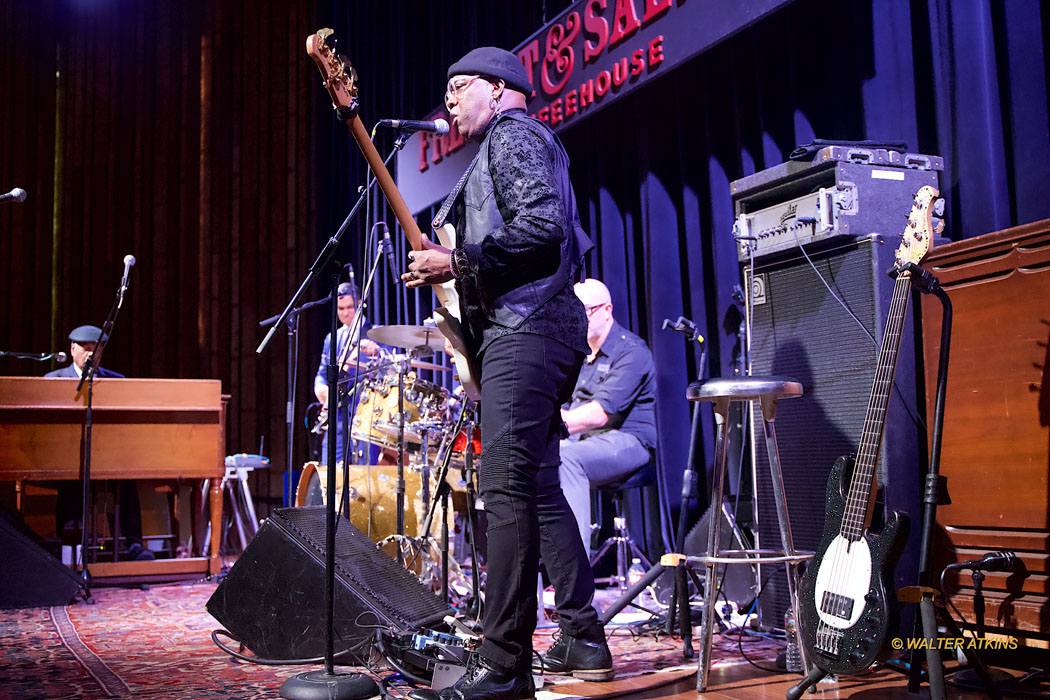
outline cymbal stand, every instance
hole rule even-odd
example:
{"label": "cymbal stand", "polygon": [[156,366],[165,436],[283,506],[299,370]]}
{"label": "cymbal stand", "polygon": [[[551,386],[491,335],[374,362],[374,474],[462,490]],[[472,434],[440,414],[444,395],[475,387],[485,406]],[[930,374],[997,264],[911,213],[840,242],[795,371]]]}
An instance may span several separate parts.
{"label": "cymbal stand", "polygon": [[[441,568],[442,596],[444,600],[448,601],[448,579],[449,573],[448,548],[448,529],[447,525],[448,503],[451,489],[447,481],[447,476],[449,471],[455,438],[463,428],[468,411],[464,409],[455,425],[447,446],[440,459],[441,463],[438,473],[437,484],[433,499],[428,505],[426,516],[420,528],[421,536],[418,544],[420,552],[429,540],[430,530],[437,506],[441,503],[443,521],[441,539]],[[473,526],[471,522],[468,526],[471,534],[472,552],[473,550]],[[424,440],[424,460],[426,453]]]}
{"label": "cymbal stand", "polygon": [[[398,421],[397,444],[398,448],[396,494],[396,514],[397,534],[399,542],[404,541],[405,531],[405,495],[406,491],[405,470],[405,411],[404,407],[405,379],[410,361],[407,357],[398,362]],[[397,550],[397,558],[399,565],[404,566],[405,562],[403,550],[399,543]]]}

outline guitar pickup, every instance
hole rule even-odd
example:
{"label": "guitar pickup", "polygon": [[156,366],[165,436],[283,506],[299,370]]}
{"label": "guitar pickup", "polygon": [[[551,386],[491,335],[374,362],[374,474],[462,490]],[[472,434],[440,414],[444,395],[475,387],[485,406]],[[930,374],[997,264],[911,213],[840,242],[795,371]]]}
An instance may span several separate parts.
{"label": "guitar pickup", "polygon": [[848,597],[828,591],[824,591],[821,602],[821,611],[827,614],[846,620],[851,618],[853,609],[854,601]]}

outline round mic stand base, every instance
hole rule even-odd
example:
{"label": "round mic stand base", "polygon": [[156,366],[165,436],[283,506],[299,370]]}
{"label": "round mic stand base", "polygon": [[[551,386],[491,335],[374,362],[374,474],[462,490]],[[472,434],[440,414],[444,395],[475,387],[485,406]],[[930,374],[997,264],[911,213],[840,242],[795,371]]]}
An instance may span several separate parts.
{"label": "round mic stand base", "polygon": [[316,670],[298,674],[288,678],[284,681],[279,691],[280,697],[290,700],[362,700],[379,695],[379,688],[370,676],[360,673],[329,673],[325,670]]}

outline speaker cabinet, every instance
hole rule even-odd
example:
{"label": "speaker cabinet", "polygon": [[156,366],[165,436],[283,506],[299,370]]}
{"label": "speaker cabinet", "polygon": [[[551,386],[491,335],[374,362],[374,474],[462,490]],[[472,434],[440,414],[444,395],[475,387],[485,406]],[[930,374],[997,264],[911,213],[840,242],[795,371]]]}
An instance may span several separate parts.
{"label": "speaker cabinet", "polygon": [[[753,308],[751,355],[754,375],[781,375],[803,383],[804,396],[779,402],[775,423],[795,549],[812,551],[819,543],[824,521],[826,484],[831,467],[839,456],[856,452],[863,429],[877,359],[893,289],[893,280],[885,273],[892,268],[897,240],[874,235],[827,247],[807,250],[813,265],[797,250],[785,257],[759,260],[753,271],[745,269],[745,279],[750,284]],[[881,507],[905,512],[915,522],[920,518],[920,465],[924,465],[925,431],[918,413],[914,313],[910,308],[902,339],[877,475]],[[780,538],[763,436],[761,411],[756,405],[752,447],[758,503],[757,529],[760,546],[780,549]],[[789,601],[783,567],[762,566],[761,578],[770,577],[760,600],[760,620],[765,626],[780,627]],[[912,527],[909,544],[897,568],[896,581],[916,582],[919,527]]]}
{"label": "speaker cabinet", "polygon": [[0,577],[0,609],[52,606],[63,606],[69,604],[79,589],[79,579],[77,575],[46,551],[8,520],[5,513],[0,513],[0,557],[3,561]]}
{"label": "speaker cabinet", "polygon": [[[234,636],[258,656],[271,659],[310,658],[324,656],[325,507],[277,509],[263,525],[207,603],[207,610]],[[452,609],[420,583],[416,577],[376,547],[374,543],[344,518],[339,520],[335,545],[335,592],[334,645],[337,652],[349,648],[369,635],[377,625],[405,634],[440,622]]]}

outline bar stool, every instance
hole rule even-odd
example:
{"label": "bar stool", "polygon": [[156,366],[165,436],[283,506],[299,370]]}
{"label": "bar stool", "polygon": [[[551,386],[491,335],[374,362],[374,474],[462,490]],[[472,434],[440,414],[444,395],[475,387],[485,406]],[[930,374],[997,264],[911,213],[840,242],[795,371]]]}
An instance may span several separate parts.
{"label": "bar stool", "polygon": [[[651,460],[635,471],[622,481],[595,487],[596,491],[611,494],[614,505],[614,535],[605,541],[599,549],[589,560],[591,568],[607,553],[610,548],[615,547],[617,563],[615,581],[622,595],[628,588],[628,571],[633,557],[637,557],[647,570],[652,566],[645,554],[631,538],[625,517],[623,504],[624,492],[630,489],[646,487],[656,483],[655,461]],[[596,582],[613,583],[613,577]]]}
{"label": "bar stool", "polygon": [[[800,383],[783,377],[769,376],[742,376],[694,382],[687,387],[686,396],[689,401],[713,401],[716,425],[715,465],[712,504],[722,504],[726,463],[728,414],[731,402],[758,400],[761,404],[764,432],[782,546],[781,550],[760,549],[718,550],[722,520],[721,507],[712,509],[713,516],[708,535],[707,556],[688,556],[687,563],[692,567],[701,565],[706,568],[705,591],[698,669],[697,692],[703,692],[707,687],[718,581],[717,570],[719,564],[748,563],[782,563],[786,566],[789,597],[797,619],[797,565],[813,557],[813,553],[799,553],[794,549],[774,426],[777,400],[800,397],[804,391]],[[807,674],[810,666],[803,653],[803,664]],[[801,650],[801,634],[796,625],[796,633]]]}

